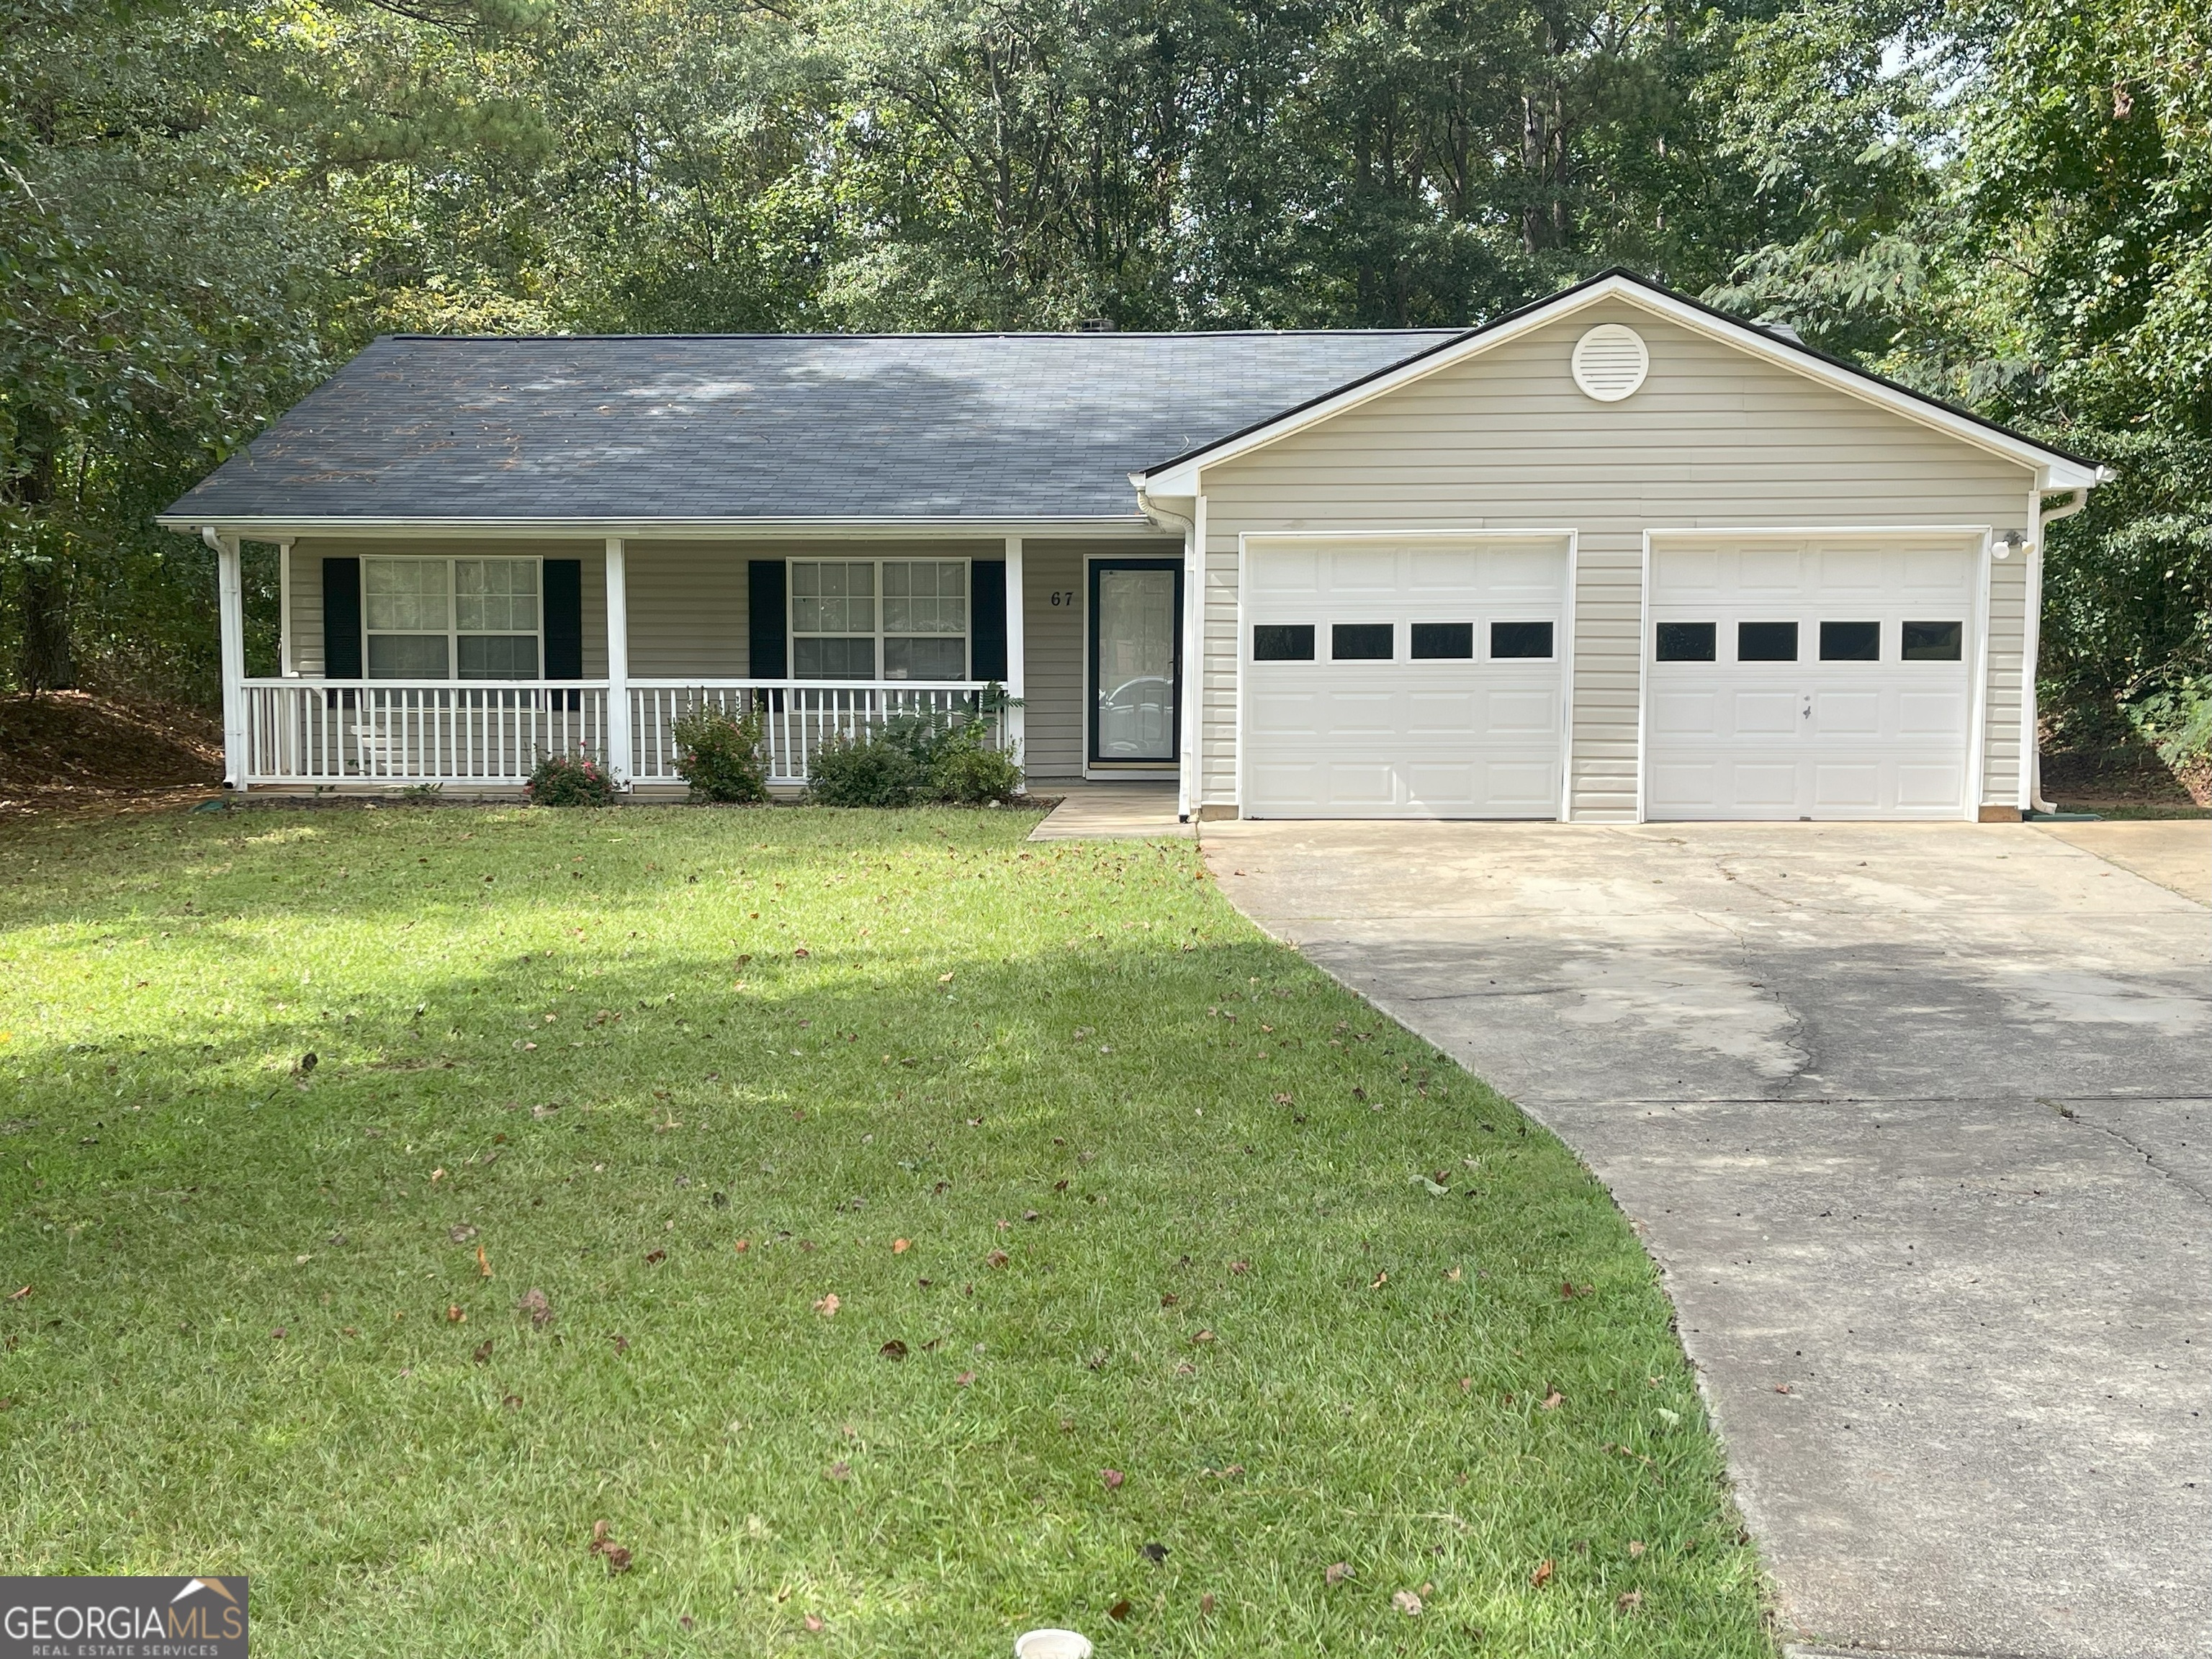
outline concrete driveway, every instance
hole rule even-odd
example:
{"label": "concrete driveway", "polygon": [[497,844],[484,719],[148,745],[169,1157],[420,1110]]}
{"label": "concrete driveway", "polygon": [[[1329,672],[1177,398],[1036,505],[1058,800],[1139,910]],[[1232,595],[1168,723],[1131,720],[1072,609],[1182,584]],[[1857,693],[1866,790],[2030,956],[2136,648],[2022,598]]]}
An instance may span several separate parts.
{"label": "concrete driveway", "polygon": [[2037,826],[1244,823],[1205,826],[1206,855],[1239,907],[1553,1127],[1609,1187],[1662,1267],[1794,1640],[1813,1653],[1843,1647],[1942,1655],[2212,1656],[2212,908],[2184,890],[2212,866],[2212,825],[2130,826],[2130,869]]}

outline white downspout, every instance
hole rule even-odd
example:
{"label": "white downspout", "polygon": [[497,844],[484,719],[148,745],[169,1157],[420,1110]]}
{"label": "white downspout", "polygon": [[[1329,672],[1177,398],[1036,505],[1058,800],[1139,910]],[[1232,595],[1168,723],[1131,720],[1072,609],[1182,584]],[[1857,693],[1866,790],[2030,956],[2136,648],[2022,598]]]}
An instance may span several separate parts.
{"label": "white downspout", "polygon": [[629,657],[625,544],[621,537],[605,539],[607,678],[605,764],[617,790],[626,792],[630,789],[633,764]]}
{"label": "white downspout", "polygon": [[2031,811],[2047,813],[2055,810],[2042,794],[2040,770],[2039,714],[2037,688],[2043,588],[2044,554],[2048,526],[2082,512],[2087,504],[2088,492],[2085,487],[2068,491],[2067,499],[2057,507],[2038,511],[2035,538],[2028,556],[2022,673],[2025,805]]}

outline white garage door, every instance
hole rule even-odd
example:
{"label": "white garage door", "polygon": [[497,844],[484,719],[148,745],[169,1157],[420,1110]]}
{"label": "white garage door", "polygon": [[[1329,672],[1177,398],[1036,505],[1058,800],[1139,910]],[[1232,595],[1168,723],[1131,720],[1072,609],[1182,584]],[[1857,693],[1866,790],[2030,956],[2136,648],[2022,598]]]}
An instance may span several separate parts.
{"label": "white garage door", "polygon": [[1653,550],[1646,641],[1646,817],[1661,819],[1943,818],[1966,814],[1980,550],[1958,541],[1839,539],[1662,544]]}
{"label": "white garage door", "polygon": [[1246,546],[1243,653],[1245,814],[1276,817],[1556,817],[1560,800],[1568,559],[1564,538],[1252,539]]}

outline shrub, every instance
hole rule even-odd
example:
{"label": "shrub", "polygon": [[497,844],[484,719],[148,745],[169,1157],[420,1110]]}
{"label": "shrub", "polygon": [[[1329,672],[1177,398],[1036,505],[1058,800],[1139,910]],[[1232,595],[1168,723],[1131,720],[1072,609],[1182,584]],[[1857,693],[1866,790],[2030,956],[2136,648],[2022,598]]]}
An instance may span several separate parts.
{"label": "shrub", "polygon": [[712,706],[702,706],[675,720],[672,730],[678,745],[678,769],[690,785],[692,799],[716,803],[757,803],[768,800],[765,763],[761,753],[763,723],[759,708],[750,705],[738,716]]}
{"label": "shrub", "polygon": [[545,806],[605,806],[614,804],[615,791],[612,781],[595,760],[580,754],[546,754],[538,762],[526,787],[532,805]]}
{"label": "shrub", "polygon": [[1021,787],[1024,774],[1011,755],[966,739],[964,735],[942,745],[930,768],[929,777],[932,795],[938,799],[962,805],[976,805],[1010,799]]}
{"label": "shrub", "polygon": [[831,738],[817,750],[810,786],[811,798],[823,805],[844,807],[902,807],[911,805],[928,779],[925,767],[906,744],[885,732],[854,739]]}

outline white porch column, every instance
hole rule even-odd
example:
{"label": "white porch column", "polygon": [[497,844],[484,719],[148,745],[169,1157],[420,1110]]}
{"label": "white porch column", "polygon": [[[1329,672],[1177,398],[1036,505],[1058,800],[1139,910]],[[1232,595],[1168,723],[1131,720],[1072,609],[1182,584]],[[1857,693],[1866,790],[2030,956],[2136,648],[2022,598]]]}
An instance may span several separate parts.
{"label": "white porch column", "polygon": [[617,788],[629,789],[632,766],[624,543],[618,538],[608,538],[605,543],[605,575],[607,676],[607,766]]}
{"label": "white porch column", "polygon": [[238,538],[208,532],[206,537],[218,555],[219,650],[222,688],[226,786],[244,793],[248,772],[244,687],[245,658],[240,548]]}
{"label": "white porch column", "polygon": [[[1025,654],[1024,563],[1024,539],[1017,536],[1005,538],[1007,672],[1004,687],[1009,697],[1018,701],[1025,696]],[[1025,766],[1025,709],[1017,705],[1006,711],[1008,744]]]}
{"label": "white porch column", "polygon": [[293,678],[295,674],[292,641],[292,565],[294,544],[288,540],[279,544],[279,678]]}

